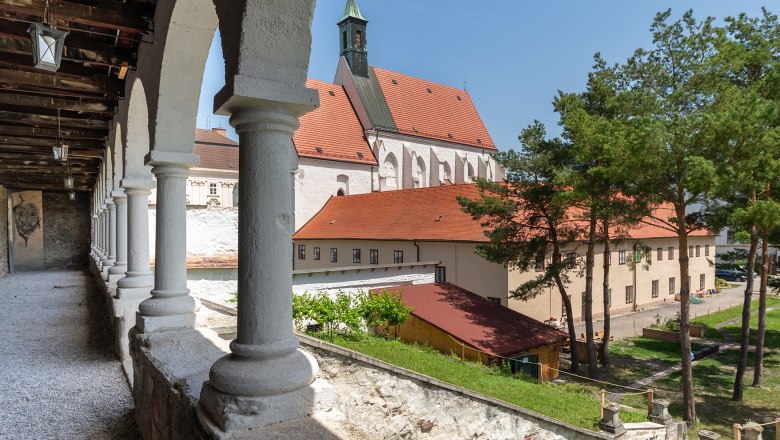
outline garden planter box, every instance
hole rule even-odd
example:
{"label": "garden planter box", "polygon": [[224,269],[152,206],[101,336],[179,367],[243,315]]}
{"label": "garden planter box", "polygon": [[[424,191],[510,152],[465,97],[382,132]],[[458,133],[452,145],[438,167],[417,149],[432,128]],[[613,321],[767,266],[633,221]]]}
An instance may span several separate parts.
{"label": "garden planter box", "polygon": [[[707,326],[705,325],[690,325],[689,331],[689,335],[692,337],[698,337],[700,338],[705,337]],[[679,324],[675,324],[675,328],[679,331]]]}
{"label": "garden planter box", "polygon": [[[651,328],[643,328],[643,337],[667,342],[679,342],[679,325],[676,325],[678,331],[670,331]],[[706,332],[707,325],[690,325],[689,334],[692,337],[704,337]]]}

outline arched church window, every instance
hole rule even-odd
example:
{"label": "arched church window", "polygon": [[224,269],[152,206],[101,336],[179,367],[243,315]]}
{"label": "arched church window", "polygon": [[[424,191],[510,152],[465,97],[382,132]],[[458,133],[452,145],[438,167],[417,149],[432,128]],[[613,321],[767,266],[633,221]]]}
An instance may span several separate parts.
{"label": "arched church window", "polygon": [[345,194],[345,193],[343,189],[339,189],[337,192],[337,195],[338,197],[346,195]]}

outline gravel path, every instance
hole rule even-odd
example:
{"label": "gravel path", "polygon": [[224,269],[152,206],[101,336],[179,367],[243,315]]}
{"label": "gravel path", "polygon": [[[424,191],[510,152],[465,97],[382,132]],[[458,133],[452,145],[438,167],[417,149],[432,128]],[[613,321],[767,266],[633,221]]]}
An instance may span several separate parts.
{"label": "gravel path", "polygon": [[137,439],[139,435],[133,420],[133,400],[119,362],[112,352],[113,341],[104,301],[95,288],[92,279],[80,272],[39,272],[8,275],[0,280],[0,407],[0,439]]}

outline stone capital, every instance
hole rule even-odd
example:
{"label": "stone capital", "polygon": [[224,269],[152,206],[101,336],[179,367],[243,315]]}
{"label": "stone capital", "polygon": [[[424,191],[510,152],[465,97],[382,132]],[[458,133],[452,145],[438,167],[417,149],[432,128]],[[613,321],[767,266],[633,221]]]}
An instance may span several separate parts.
{"label": "stone capital", "polygon": [[292,84],[268,80],[241,75],[235,75],[214,97],[214,110],[216,114],[229,116],[241,111],[254,110],[263,110],[290,114],[297,118],[319,107],[319,93],[313,89],[306,88],[304,84]]}
{"label": "stone capital", "polygon": [[177,168],[185,171],[189,174],[189,169],[200,164],[200,157],[190,152],[165,151],[161,150],[152,150],[145,158],[146,165],[152,166],[152,174],[158,174],[162,168],[172,171]]}
{"label": "stone capital", "polygon": [[118,188],[111,192],[111,196],[115,204],[126,200],[127,197],[125,193],[123,188]]}

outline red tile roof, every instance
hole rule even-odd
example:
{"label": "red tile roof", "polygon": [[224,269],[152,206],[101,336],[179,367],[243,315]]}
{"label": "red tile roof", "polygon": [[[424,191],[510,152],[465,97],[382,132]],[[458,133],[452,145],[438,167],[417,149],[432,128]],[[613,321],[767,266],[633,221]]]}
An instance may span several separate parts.
{"label": "red tile roof", "polygon": [[[364,135],[362,126],[343,87],[315,80],[308,79],[306,86],[318,90],[320,99],[320,107],[302,116],[300,128],[295,132],[293,139],[299,156],[313,158],[376,165],[376,160]],[[316,151],[319,147],[322,152]]]}
{"label": "red tile roof", "polygon": [[[488,242],[481,225],[462,210],[456,199],[460,195],[474,200],[479,197],[478,187],[474,183],[424,188],[380,192],[331,198],[321,210],[294,235],[294,239],[355,239],[378,240]],[[643,224],[633,229],[629,235],[633,238],[641,239],[675,237],[673,233],[659,226]],[[658,208],[655,214],[660,218],[668,218],[671,211],[667,208]],[[692,236],[707,236],[712,234],[704,229],[691,233]]]}
{"label": "red tile roof", "polygon": [[196,129],[195,138],[195,152],[200,158],[199,168],[229,170],[238,172],[239,154],[238,143],[228,138],[209,130],[201,129]]}
{"label": "red tile roof", "polygon": [[449,283],[414,285],[372,290],[376,292],[387,290],[400,293],[404,303],[413,308],[412,314],[429,323],[467,344],[494,356],[505,356],[517,354],[533,348],[558,342],[567,338],[566,334],[509,308],[496,304],[476,294]]}
{"label": "red tile roof", "polygon": [[496,148],[468,92],[452,87],[373,67],[377,78],[399,132],[412,135],[436,139],[479,147],[492,150]]}

